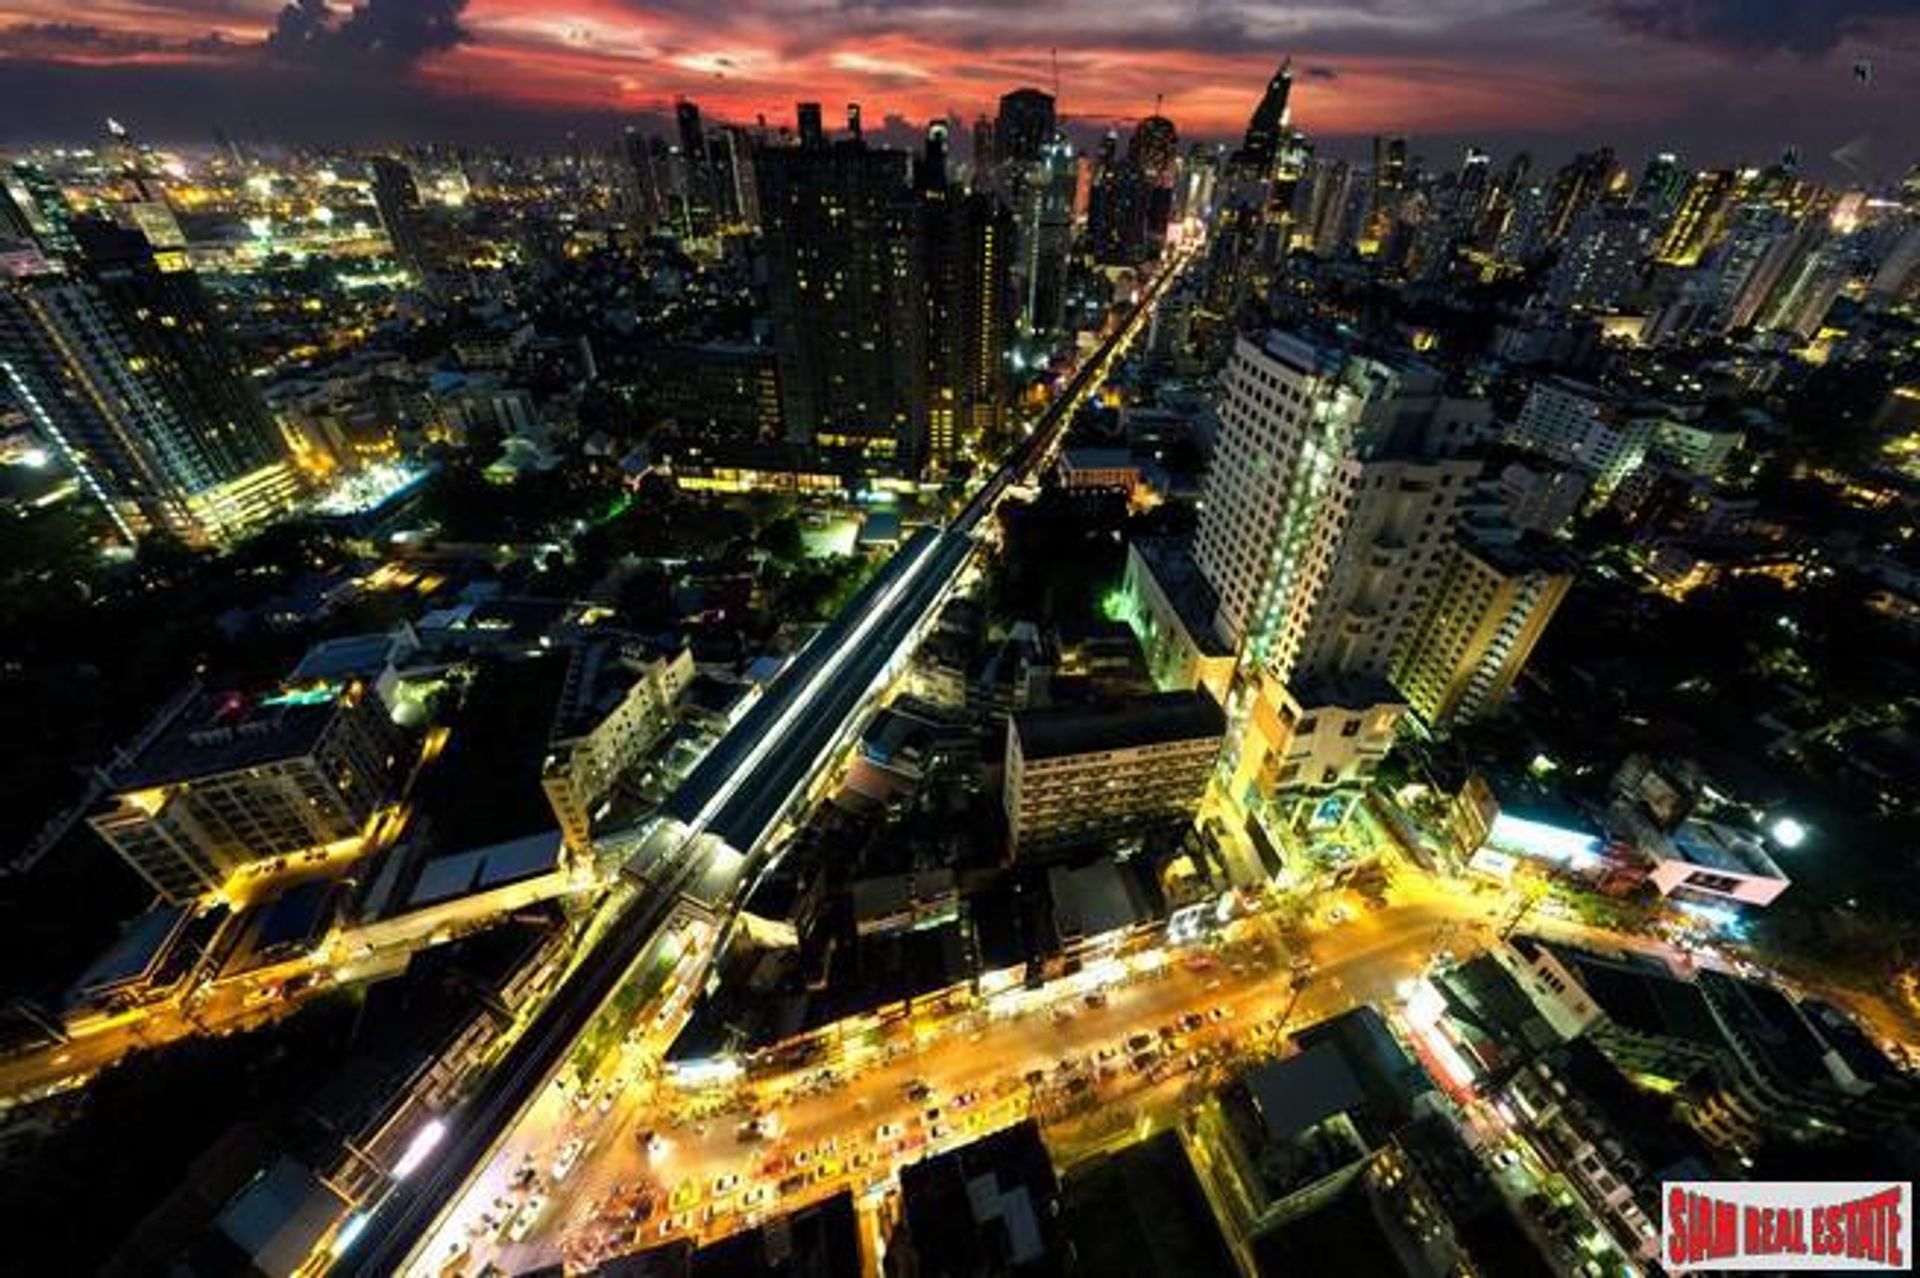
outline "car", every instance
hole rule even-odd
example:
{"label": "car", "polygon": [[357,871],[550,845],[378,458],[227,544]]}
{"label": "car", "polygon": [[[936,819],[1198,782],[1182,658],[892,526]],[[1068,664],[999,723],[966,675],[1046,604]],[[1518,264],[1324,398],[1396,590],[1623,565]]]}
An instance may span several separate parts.
{"label": "car", "polygon": [[721,1174],[713,1180],[711,1188],[712,1195],[717,1198],[729,1193],[739,1184],[740,1176],[736,1173],[730,1173]]}
{"label": "car", "polygon": [[1085,1006],[1091,1009],[1097,1009],[1105,1007],[1108,1001],[1106,995],[1097,991],[1086,994],[1083,999]]}
{"label": "car", "polygon": [[980,1095],[977,1090],[968,1090],[955,1095],[950,1102],[951,1109],[964,1109],[978,1102]]}
{"label": "car", "polygon": [[1206,1015],[1209,1020],[1216,1023],[1231,1019],[1233,1012],[1231,1007],[1223,1005],[1210,1009]]}
{"label": "car", "polygon": [[874,1138],[875,1143],[887,1143],[897,1138],[900,1134],[900,1128],[892,1123],[882,1123],[875,1129]]}
{"label": "car", "polygon": [[937,1122],[941,1118],[942,1112],[940,1107],[935,1106],[927,1109],[924,1115],[924,1121],[930,1124]]}
{"label": "car", "polygon": [[908,1099],[916,1103],[923,1102],[931,1095],[932,1089],[925,1081],[916,1079],[908,1082],[903,1088]]}
{"label": "car", "polygon": [[531,1195],[513,1220],[508,1230],[508,1236],[511,1241],[518,1242],[523,1241],[531,1231],[547,1204],[546,1196],[539,1194]]}
{"label": "car", "polygon": [[577,1137],[565,1143],[556,1157],[551,1169],[553,1179],[557,1182],[565,1179],[576,1166],[585,1148],[585,1140]]}
{"label": "car", "polygon": [[662,1221],[658,1230],[658,1237],[664,1239],[688,1232],[693,1225],[693,1216],[691,1212],[683,1211]]}
{"label": "car", "polygon": [[750,1187],[742,1197],[741,1206],[743,1210],[753,1210],[765,1204],[771,1199],[773,1192],[773,1187],[763,1183]]}
{"label": "car", "polygon": [[1180,1027],[1186,1032],[1191,1033],[1203,1027],[1206,1022],[1204,1017],[1198,1013],[1188,1013],[1180,1019]]}
{"label": "car", "polygon": [[1033,1069],[1026,1072],[1024,1076],[1024,1081],[1029,1088],[1038,1088],[1046,1082],[1046,1074],[1044,1070],[1038,1069]]}
{"label": "car", "polygon": [[792,1165],[796,1168],[805,1168],[813,1159],[812,1151],[803,1149],[795,1152],[792,1159]]}
{"label": "car", "polygon": [[796,1173],[786,1177],[779,1182],[778,1191],[782,1196],[789,1196],[799,1191],[807,1185],[808,1177],[803,1173]]}
{"label": "car", "polygon": [[1151,1047],[1154,1041],[1152,1035],[1142,1031],[1129,1036],[1126,1042],[1127,1050],[1134,1055],[1140,1053]]}
{"label": "car", "polygon": [[1120,1046],[1116,1044],[1109,1044],[1097,1049],[1094,1054],[1096,1061],[1102,1063],[1110,1062],[1121,1054]]}
{"label": "car", "polygon": [[669,1206],[673,1213],[683,1213],[692,1206],[699,1196],[699,1185],[691,1177],[680,1182],[672,1194]]}

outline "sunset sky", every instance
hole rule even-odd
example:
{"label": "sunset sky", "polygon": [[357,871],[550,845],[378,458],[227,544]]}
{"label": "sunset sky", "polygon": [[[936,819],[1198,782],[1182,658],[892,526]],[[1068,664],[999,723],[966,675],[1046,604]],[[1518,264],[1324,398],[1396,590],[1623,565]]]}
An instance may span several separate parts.
{"label": "sunset sky", "polygon": [[[215,128],[281,142],[451,140],[526,143],[611,133],[617,122],[658,113],[683,93],[720,119],[789,121],[796,98],[823,100],[832,119],[857,98],[870,118],[972,117],[1013,86],[1052,83],[1049,49],[1057,49],[1063,111],[1090,130],[1142,116],[1160,93],[1184,138],[1227,137],[1238,133],[1266,78],[1284,54],[1296,60],[1296,123],[1333,147],[1378,131],[1408,132],[1436,149],[1466,141],[1558,151],[1609,140],[1631,156],[1657,144],[1677,145],[1699,160],[1770,159],[1792,143],[1819,169],[1838,146],[1870,177],[1894,177],[1920,156],[1920,0],[1317,0],[1304,4],[1139,0],[364,0],[359,8],[318,0],[7,0],[0,7],[0,141],[87,140],[110,113],[152,139],[203,144]],[[1861,59],[1873,63],[1868,83],[1853,72]]]}

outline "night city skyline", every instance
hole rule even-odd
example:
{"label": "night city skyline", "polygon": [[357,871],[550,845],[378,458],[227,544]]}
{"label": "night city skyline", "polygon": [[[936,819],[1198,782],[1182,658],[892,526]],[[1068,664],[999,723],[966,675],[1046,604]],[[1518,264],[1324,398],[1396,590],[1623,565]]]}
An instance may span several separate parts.
{"label": "night city skyline", "polygon": [[16,0],[0,27],[0,1269],[9,1274],[267,1278],[1660,1278],[1705,1267],[1911,1272],[1920,1124],[1920,19],[1913,0],[1369,0],[1339,4],[492,0]]}
{"label": "night city skyline", "polygon": [[[1087,131],[1143,117],[1164,94],[1164,110],[1193,138],[1230,141],[1246,108],[1242,85],[1257,81],[1278,51],[1294,55],[1322,137],[1359,141],[1374,133],[1407,133],[1436,148],[1473,143],[1561,151],[1608,141],[1625,154],[1678,147],[1705,162],[1761,162],[1794,145],[1818,168],[1842,145],[1874,176],[1892,176],[1897,125],[1920,107],[1920,20],[1898,0],[1846,0],[1812,5],[1783,0],[1601,0],[1544,4],[1521,0],[1379,0],[1355,6],[1168,4],[731,5],[723,12],[699,5],[523,0],[377,0],[361,7],[248,0],[118,3],[71,7],[25,0],[0,19],[0,136],[15,141],[84,142],[97,127],[98,107],[140,118],[147,137],[202,147],[215,127],[276,143],[449,141],[560,144],[567,134],[670,111],[676,96],[696,97],[717,119],[789,121],[793,100],[862,101],[874,122],[897,115],[914,127],[940,115],[968,121],[1011,83],[1053,87],[1056,55],[1064,110]],[[1852,80],[1860,58],[1874,62],[1870,84]]]}

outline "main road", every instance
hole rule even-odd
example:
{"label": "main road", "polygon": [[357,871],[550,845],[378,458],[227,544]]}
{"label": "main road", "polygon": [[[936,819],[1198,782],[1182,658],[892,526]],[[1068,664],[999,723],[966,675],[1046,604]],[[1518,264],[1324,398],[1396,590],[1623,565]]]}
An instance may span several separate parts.
{"label": "main road", "polygon": [[399,1272],[447,1203],[470,1178],[527,1105],[690,887],[708,878],[717,860],[735,860],[715,847],[717,841],[741,857],[733,885],[719,894],[730,899],[763,844],[860,717],[908,639],[927,621],[976,548],[975,529],[1012,487],[1031,478],[1056,448],[1075,409],[1137,337],[1164,289],[1192,258],[1190,249],[1173,259],[1143,293],[1132,311],[1081,365],[1013,453],[945,529],[923,531],[901,549],[825,631],[816,636],[676,794],[632,870],[641,886],[469,1100],[446,1117],[447,1134],[426,1164],[414,1170],[363,1222],[335,1269],[372,1276]]}
{"label": "main road", "polygon": [[[537,1103],[550,1112],[509,1139],[495,1160],[500,1174],[446,1223],[427,1262],[487,1259],[509,1274],[563,1262],[581,1266],[682,1236],[706,1242],[845,1189],[880,1192],[904,1165],[1035,1114],[1047,1124],[1056,1159],[1073,1161],[1072,1130],[1104,1114],[1118,1139],[1174,1112],[1187,1088],[1216,1079],[1232,1060],[1275,1049],[1284,1032],[1362,1004],[1388,1006],[1440,949],[1469,953],[1491,936],[1497,904],[1410,886],[1388,908],[1325,924],[1301,938],[1294,951],[1312,965],[1299,989],[1263,921],[1250,921],[1244,938],[1218,952],[1170,950],[1091,998],[1063,989],[1022,1001],[1012,1015],[977,1010],[920,1029],[892,1053],[860,1068],[823,1061],[786,1074],[755,1078],[718,1098],[638,1087],[626,1089],[607,1111],[555,1091]],[[743,1141],[741,1127],[752,1113],[764,1114],[771,1138]],[[555,1177],[556,1151],[581,1143],[564,1176]],[[520,1239],[514,1221],[529,1209],[534,1214]]]}

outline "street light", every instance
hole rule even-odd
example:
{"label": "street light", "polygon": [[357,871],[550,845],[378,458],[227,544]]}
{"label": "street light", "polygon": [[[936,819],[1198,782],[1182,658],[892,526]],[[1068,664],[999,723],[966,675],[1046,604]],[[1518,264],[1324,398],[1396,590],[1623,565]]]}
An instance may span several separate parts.
{"label": "street light", "polygon": [[1786,850],[1798,849],[1805,841],[1809,832],[1805,825],[1791,816],[1783,816],[1776,819],[1770,826],[1769,833],[1774,842]]}

